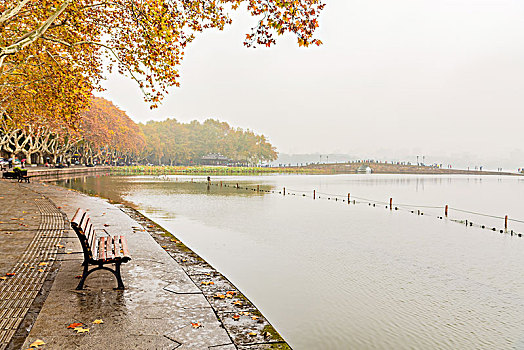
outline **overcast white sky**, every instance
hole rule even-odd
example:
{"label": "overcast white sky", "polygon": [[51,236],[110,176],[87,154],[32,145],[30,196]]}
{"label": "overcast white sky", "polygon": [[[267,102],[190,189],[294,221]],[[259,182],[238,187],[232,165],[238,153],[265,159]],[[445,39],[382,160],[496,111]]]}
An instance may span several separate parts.
{"label": "overcast white sky", "polygon": [[428,162],[445,162],[447,158],[504,159],[504,165],[524,167],[524,146],[522,141],[524,122],[524,0],[327,0],[318,36],[325,44],[319,48],[298,48],[292,37],[280,37],[276,47],[269,49],[248,49],[243,47],[243,38],[255,20],[241,12],[234,16],[234,24],[226,30],[205,33],[189,47],[181,70],[182,86],[172,90],[160,108],[151,112],[133,81],[111,75],[105,85],[109,90],[102,94],[123,109],[136,121],[159,120],[174,117],[181,121],[200,120],[212,117],[265,134],[281,153],[347,153],[370,157],[401,157],[426,154]]}

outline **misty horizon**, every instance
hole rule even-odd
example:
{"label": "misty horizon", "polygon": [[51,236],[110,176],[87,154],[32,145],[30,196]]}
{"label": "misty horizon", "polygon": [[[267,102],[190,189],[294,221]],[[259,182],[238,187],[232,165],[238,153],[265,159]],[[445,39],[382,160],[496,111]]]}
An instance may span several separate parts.
{"label": "misty horizon", "polygon": [[318,36],[324,43],[322,47],[299,48],[290,36],[278,37],[277,46],[269,49],[245,49],[242,44],[245,34],[254,22],[240,11],[233,16],[233,25],[222,31],[206,32],[189,46],[181,70],[181,87],[172,90],[159,109],[150,111],[143,101],[138,87],[125,78],[112,73],[104,84],[107,90],[101,94],[123,109],[137,122],[173,117],[182,122],[212,118],[265,135],[282,154],[349,154],[364,158],[413,160],[415,155],[426,155],[429,163],[449,163],[464,167],[478,165],[516,169],[524,166],[524,152],[520,132],[523,128],[524,105],[521,96],[524,91],[524,26],[524,3],[506,0],[408,1],[375,0],[346,2],[341,0],[329,2],[320,20]]}

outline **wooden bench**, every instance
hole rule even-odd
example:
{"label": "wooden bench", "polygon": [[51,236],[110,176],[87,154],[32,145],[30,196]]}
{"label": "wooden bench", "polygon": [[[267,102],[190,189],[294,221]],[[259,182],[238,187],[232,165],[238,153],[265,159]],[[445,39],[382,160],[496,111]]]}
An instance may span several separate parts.
{"label": "wooden bench", "polygon": [[[100,230],[95,230],[87,212],[79,208],[71,221],[71,225],[78,237],[82,246],[84,257],[82,277],[76,289],[81,290],[86,279],[91,273],[97,270],[107,270],[113,273],[117,280],[118,286],[116,289],[124,290],[124,285],[122,281],[120,269],[121,264],[131,260],[127,246],[127,242],[124,236],[111,236],[104,230],[103,236],[96,233]],[[116,264],[114,269],[104,266],[109,264]],[[90,265],[97,266],[89,271]]]}
{"label": "wooden bench", "polygon": [[21,170],[16,168],[12,171],[9,171],[3,172],[2,177],[6,179],[17,179],[19,183],[25,181],[29,183],[30,181],[30,176],[27,175],[27,170]]}

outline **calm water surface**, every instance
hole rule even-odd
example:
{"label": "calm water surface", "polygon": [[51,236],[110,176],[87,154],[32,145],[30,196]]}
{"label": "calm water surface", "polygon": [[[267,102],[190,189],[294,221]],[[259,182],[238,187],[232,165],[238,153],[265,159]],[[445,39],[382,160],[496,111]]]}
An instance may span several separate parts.
{"label": "calm water surface", "polygon": [[[425,206],[449,206],[497,216],[524,219],[524,180],[517,177],[495,177],[376,175],[300,176],[283,175],[252,177],[213,177],[213,182],[221,181],[225,184],[256,187],[276,193],[262,193],[212,185],[208,190],[203,178],[178,176],[92,177],[62,181],[62,185],[130,204],[169,230],[224,274],[253,301],[294,349],[524,349],[524,239],[455,223],[451,219],[468,220],[491,227],[503,228],[504,220],[451,211],[449,219],[437,219],[444,214],[442,209],[412,208],[425,212],[421,217],[406,210],[391,211],[379,203],[374,207],[365,202],[355,205],[332,200],[334,194],[370,199],[387,202],[392,196],[395,204],[415,204]],[[510,228],[524,233],[524,224],[510,221]],[[288,193],[285,197],[277,193],[285,186]],[[313,188],[321,198],[311,199]]]}

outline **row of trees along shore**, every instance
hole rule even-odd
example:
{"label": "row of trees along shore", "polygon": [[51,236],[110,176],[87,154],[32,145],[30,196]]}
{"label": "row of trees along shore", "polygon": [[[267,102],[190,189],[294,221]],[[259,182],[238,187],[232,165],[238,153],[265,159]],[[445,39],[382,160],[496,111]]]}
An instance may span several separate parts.
{"label": "row of trees along shore", "polygon": [[[93,97],[93,93],[103,90],[101,83],[109,72],[115,71],[134,81],[141,90],[145,101],[152,108],[156,108],[171,88],[179,86],[180,79],[179,70],[188,45],[205,30],[222,30],[232,22],[230,14],[239,9],[245,14],[253,17],[253,26],[246,35],[244,43],[246,47],[269,47],[276,43],[276,35],[290,34],[295,36],[299,46],[322,45],[314,35],[319,24],[319,16],[326,5],[320,0],[297,0],[291,1],[269,0],[112,0],[0,0],[0,150],[10,156],[15,155],[37,163],[50,159],[54,163],[60,158],[84,157],[88,162],[94,159],[135,158],[145,157],[152,162],[185,162],[205,152],[221,152],[234,158],[250,161],[272,158],[273,154],[264,138],[249,131],[234,130],[225,124],[214,121],[184,125],[171,120],[164,123],[138,126],[131,122],[122,111],[109,118],[99,110],[112,107]],[[200,143],[191,137],[213,134],[217,137]],[[179,152],[171,150],[171,135],[183,143],[176,143]],[[155,131],[164,136],[153,145],[147,142],[155,138]]]}
{"label": "row of trees along shore", "polygon": [[122,111],[107,100],[99,97],[93,97],[88,109],[81,114],[80,127],[76,133],[66,128],[57,129],[44,125],[15,128],[10,127],[4,118],[0,127],[0,153],[5,157],[15,157],[26,160],[26,164],[63,163],[102,164],[132,164],[130,163],[181,165],[198,164],[202,157],[210,153],[221,154],[236,162],[247,164],[255,164],[276,159],[277,154],[274,147],[266,140],[265,136],[256,134],[252,131],[233,128],[225,122],[209,119],[202,123],[195,121],[188,123],[180,123],[175,119],[168,119],[164,121],[151,121],[144,124],[137,124]]}

